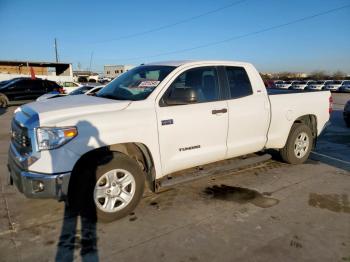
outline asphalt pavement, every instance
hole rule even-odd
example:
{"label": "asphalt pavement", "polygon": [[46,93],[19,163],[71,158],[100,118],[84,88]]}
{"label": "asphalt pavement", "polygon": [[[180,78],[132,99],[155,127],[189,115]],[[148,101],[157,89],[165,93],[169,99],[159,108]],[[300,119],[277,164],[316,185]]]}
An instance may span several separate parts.
{"label": "asphalt pavement", "polygon": [[108,224],[96,224],[70,213],[63,203],[59,203],[53,200],[39,200],[27,199],[12,186],[7,185],[7,172],[6,168],[10,121],[14,108],[10,108],[5,112],[0,110],[0,261],[93,261],[276,261],[350,261],[350,173],[348,168],[350,163],[350,129],[346,128],[341,117],[341,110],[344,103],[350,96],[346,94],[334,94],[336,107],[331,119],[331,124],[320,138],[316,149],[305,165],[288,165],[273,159],[241,171],[231,172],[219,177],[211,177],[175,187],[158,194],[147,193],[135,211],[125,218]]}

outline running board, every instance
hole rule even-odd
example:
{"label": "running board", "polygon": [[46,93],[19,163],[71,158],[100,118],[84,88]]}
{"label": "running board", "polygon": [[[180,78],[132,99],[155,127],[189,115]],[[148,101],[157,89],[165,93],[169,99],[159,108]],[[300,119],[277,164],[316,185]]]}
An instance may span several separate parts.
{"label": "running board", "polygon": [[228,171],[233,171],[245,168],[249,166],[258,164],[266,161],[272,158],[270,154],[265,154],[260,156],[255,156],[243,159],[234,158],[217,162],[203,166],[189,169],[184,171],[174,173],[158,180],[156,185],[157,190],[174,186],[180,184],[189,182],[211,176],[215,176],[224,175]]}

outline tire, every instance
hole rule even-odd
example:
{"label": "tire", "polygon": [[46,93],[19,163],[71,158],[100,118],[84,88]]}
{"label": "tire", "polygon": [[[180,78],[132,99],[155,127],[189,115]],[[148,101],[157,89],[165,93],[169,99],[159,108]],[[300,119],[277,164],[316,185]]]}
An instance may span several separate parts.
{"label": "tire", "polygon": [[5,95],[1,94],[0,95],[0,108],[7,108],[8,106],[8,99]]}
{"label": "tire", "polygon": [[313,145],[314,139],[310,127],[304,124],[300,123],[294,123],[291,129],[285,147],[280,150],[280,154],[283,160],[284,161],[291,164],[301,164],[305,162],[308,158],[310,154]]}
{"label": "tire", "polygon": [[[87,163],[87,165],[78,176],[74,177],[70,184],[69,195],[68,201],[70,206],[77,211],[83,216],[98,220],[100,222],[111,222],[126,216],[132,212],[136,207],[141,199],[143,194],[145,182],[145,176],[136,161],[121,153],[113,153],[109,160],[101,164],[97,164],[93,167]],[[123,179],[128,178],[129,184],[122,184]],[[123,202],[118,199],[123,199],[122,196],[128,201]],[[130,195],[126,198],[126,191]],[[112,203],[115,200],[114,204],[107,205],[108,203]],[[112,205],[115,206],[112,211]]]}

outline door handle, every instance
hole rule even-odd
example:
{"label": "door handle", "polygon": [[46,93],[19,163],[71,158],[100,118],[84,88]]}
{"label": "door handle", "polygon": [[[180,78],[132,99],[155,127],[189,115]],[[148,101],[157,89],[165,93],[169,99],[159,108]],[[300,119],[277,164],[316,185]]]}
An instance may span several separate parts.
{"label": "door handle", "polygon": [[212,114],[227,113],[227,109],[225,108],[222,109],[212,110]]}

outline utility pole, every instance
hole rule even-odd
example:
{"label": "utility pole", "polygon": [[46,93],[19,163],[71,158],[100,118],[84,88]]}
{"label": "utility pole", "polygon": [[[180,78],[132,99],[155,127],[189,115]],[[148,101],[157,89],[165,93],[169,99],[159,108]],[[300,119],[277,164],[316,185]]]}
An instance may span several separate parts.
{"label": "utility pole", "polygon": [[55,37],[54,42],[55,54],[57,64],[59,62],[58,53],[57,43],[57,39]]}
{"label": "utility pole", "polygon": [[93,57],[93,50],[91,53],[90,60],[89,71],[91,72],[92,61]]}

